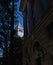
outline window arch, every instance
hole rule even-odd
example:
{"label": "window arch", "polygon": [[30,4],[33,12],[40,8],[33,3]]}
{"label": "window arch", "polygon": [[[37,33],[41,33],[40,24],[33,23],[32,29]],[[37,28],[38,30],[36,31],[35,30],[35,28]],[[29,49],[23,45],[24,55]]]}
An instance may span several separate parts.
{"label": "window arch", "polygon": [[40,57],[42,57],[46,54],[45,53],[43,46],[37,41],[35,41],[33,47],[33,53],[38,57],[36,58]]}

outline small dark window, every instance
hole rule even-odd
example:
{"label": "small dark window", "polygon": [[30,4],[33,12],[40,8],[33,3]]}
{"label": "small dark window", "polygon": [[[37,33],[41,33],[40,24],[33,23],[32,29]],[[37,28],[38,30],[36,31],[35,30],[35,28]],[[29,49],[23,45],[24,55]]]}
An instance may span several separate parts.
{"label": "small dark window", "polygon": [[[37,60],[37,65],[42,65],[41,61],[41,57],[40,56]],[[35,65],[36,65],[36,64],[35,63]]]}
{"label": "small dark window", "polygon": [[53,38],[53,22],[51,22],[48,26],[49,37],[52,38]]}
{"label": "small dark window", "polygon": [[49,56],[51,57],[51,61],[53,65],[53,55]]}

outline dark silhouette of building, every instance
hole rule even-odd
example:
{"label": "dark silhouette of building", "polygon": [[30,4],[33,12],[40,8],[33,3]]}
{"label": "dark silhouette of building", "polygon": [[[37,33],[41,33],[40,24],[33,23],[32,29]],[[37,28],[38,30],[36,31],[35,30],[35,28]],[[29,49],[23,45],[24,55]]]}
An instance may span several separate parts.
{"label": "dark silhouette of building", "polygon": [[23,65],[53,65],[53,59],[50,57],[53,57],[53,1],[51,0],[21,0],[20,10],[24,13],[23,14],[24,18],[23,16],[24,20],[24,26],[25,30],[24,28],[25,33],[23,34],[25,34],[23,42],[23,58],[21,59],[23,59],[22,63],[23,61]]}

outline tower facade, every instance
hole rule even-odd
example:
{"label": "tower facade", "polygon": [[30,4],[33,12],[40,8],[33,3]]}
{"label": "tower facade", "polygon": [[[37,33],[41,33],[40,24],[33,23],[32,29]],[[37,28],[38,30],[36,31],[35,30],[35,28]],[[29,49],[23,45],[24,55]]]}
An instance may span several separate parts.
{"label": "tower facade", "polygon": [[[26,0],[24,1],[22,0],[21,3],[22,6],[20,6],[20,10],[23,11],[24,14],[25,10],[26,12],[25,7],[29,5],[28,1],[29,3],[30,1],[31,7],[30,9],[32,10],[29,12],[27,13],[27,17],[29,17],[30,20],[30,18],[29,13],[32,11],[31,17],[32,15],[32,21],[31,19],[30,23],[34,23],[32,25],[32,29],[31,27],[28,27],[30,32],[30,28],[31,28],[31,31],[29,35],[29,32],[27,36],[28,37],[24,38],[23,45],[23,59],[22,57],[23,61],[22,60],[23,64],[24,65],[53,65],[53,58],[52,60],[53,54],[53,50],[52,52],[53,48],[53,31],[52,33],[53,29],[53,1],[51,0]],[[25,20],[28,21],[28,25],[29,23],[29,22],[28,18]],[[26,23],[27,25],[27,22],[25,22]]]}
{"label": "tower facade", "polygon": [[[21,0],[20,10],[23,12],[23,15],[24,17],[23,18],[24,18],[23,20],[24,20],[24,31],[25,31],[25,36],[27,36],[30,35],[31,32],[31,33],[34,27],[38,23],[38,21],[40,21],[40,20],[50,6],[51,7],[52,4],[52,0],[48,0],[46,1],[46,0],[25,0],[25,1]],[[27,23],[25,24],[25,23]],[[27,25],[26,25],[27,24]],[[27,32],[26,32],[27,31]]]}

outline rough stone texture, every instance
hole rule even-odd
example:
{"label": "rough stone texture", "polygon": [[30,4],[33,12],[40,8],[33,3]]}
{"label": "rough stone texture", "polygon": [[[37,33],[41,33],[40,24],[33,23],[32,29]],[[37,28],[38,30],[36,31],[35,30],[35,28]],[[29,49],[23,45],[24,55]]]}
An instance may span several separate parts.
{"label": "rough stone texture", "polygon": [[[33,48],[35,40],[36,41],[37,41],[43,46],[44,52],[44,54],[45,52],[44,57],[42,57],[41,61],[42,65],[53,65],[52,63],[53,59],[51,59],[51,56],[53,56],[53,38],[51,39],[50,40],[49,33],[47,27],[52,21],[53,23],[53,8],[50,8],[48,12],[46,13],[42,19],[40,19],[36,26],[35,25],[34,29],[30,35],[25,39],[24,38],[23,45],[23,65],[37,65],[37,63],[35,59],[36,59],[36,56],[34,56]],[[27,48],[27,52],[26,50]]]}

